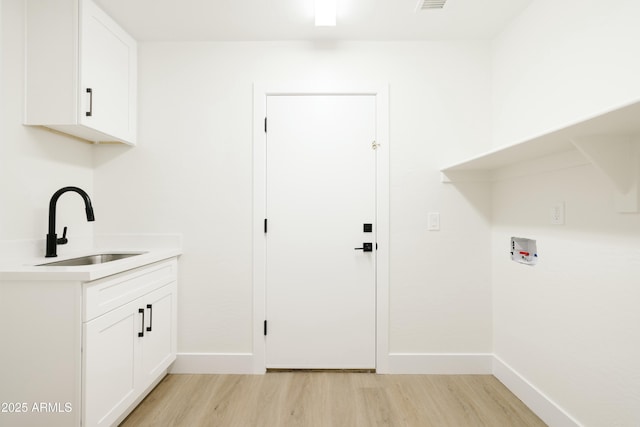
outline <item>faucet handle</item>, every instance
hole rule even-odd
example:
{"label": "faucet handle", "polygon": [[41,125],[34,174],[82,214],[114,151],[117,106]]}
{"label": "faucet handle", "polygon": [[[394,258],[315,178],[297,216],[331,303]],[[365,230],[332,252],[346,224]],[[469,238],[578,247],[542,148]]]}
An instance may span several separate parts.
{"label": "faucet handle", "polygon": [[56,241],[57,244],[66,244],[68,243],[68,239],[66,238],[67,232],[67,226],[65,226],[63,230],[63,234],[62,238],[58,238]]}

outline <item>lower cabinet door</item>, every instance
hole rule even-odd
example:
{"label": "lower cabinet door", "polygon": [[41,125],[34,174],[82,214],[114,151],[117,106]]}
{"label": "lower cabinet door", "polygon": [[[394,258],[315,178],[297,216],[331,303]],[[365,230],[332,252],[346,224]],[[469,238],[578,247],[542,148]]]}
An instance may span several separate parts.
{"label": "lower cabinet door", "polygon": [[140,340],[141,364],[140,380],[142,391],[154,382],[157,378],[176,358],[176,329],[175,331],[177,302],[176,303],[177,286],[175,281],[141,298],[146,312],[145,319],[146,324],[144,339]]}
{"label": "lower cabinet door", "polygon": [[139,311],[138,301],[134,301],[84,324],[83,329],[83,425],[90,426],[108,426],[113,424],[117,419],[137,398],[136,373],[139,369],[139,340],[144,339],[138,336],[144,326],[144,314]]}

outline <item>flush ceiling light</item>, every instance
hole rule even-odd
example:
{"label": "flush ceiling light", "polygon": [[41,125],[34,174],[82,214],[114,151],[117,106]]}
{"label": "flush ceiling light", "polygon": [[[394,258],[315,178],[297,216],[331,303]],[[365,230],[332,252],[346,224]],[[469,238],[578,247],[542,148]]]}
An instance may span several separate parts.
{"label": "flush ceiling light", "polygon": [[315,0],[315,26],[336,26],[337,0]]}

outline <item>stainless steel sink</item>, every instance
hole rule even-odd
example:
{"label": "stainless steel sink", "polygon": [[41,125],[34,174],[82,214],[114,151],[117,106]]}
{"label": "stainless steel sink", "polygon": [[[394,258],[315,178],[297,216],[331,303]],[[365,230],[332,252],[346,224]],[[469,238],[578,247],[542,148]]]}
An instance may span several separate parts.
{"label": "stainless steel sink", "polygon": [[107,253],[91,255],[54,262],[40,264],[37,266],[81,266],[99,264],[119,260],[146,253],[147,252],[132,252],[130,253]]}

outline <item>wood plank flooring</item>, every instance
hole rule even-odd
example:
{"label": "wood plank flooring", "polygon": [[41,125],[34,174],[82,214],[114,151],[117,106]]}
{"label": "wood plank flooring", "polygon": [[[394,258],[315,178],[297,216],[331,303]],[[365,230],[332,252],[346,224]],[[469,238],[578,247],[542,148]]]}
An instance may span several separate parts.
{"label": "wood plank flooring", "polygon": [[546,425],[492,375],[381,375],[362,373],[324,372],[276,372],[263,375],[168,375],[122,423],[123,427],[159,426],[282,427],[378,426],[455,427],[479,426],[504,427],[535,427]]}

